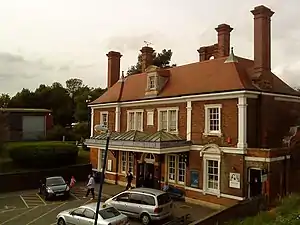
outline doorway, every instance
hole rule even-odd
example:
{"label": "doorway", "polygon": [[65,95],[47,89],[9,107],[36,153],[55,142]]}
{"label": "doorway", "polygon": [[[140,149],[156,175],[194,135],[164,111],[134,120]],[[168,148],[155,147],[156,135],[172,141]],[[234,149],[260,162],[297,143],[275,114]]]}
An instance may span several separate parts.
{"label": "doorway", "polygon": [[144,156],[142,160],[143,161],[138,164],[137,172],[138,176],[137,183],[137,187],[141,187],[142,186],[150,188],[153,188],[154,186],[154,176],[155,168],[154,164],[155,162],[155,158],[154,154],[151,154],[149,153],[145,155]]}
{"label": "doorway", "polygon": [[261,195],[262,193],[262,181],[261,179],[262,175],[262,171],[261,169],[251,168],[249,170],[249,180],[248,178],[249,186],[249,190],[248,197],[250,198]]}

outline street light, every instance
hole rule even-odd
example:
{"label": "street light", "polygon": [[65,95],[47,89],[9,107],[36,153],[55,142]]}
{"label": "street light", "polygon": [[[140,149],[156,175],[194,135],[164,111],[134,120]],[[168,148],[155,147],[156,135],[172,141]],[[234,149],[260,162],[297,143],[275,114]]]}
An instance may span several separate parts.
{"label": "street light", "polygon": [[105,173],[108,150],[109,145],[110,133],[107,127],[102,124],[98,125],[95,125],[94,130],[100,132],[104,132],[107,134],[106,141],[106,145],[105,149],[104,160],[101,173],[100,180],[99,192],[98,197],[96,209],[96,213],[95,218],[94,225],[97,225],[98,218],[98,214],[100,206],[102,190],[103,186]]}

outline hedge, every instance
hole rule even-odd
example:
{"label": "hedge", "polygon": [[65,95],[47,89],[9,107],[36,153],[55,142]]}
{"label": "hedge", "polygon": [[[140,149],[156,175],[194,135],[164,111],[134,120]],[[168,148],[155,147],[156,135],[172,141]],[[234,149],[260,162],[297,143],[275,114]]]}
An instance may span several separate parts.
{"label": "hedge", "polygon": [[9,152],[10,156],[13,160],[15,162],[25,167],[44,168],[51,168],[63,166],[73,164],[75,165],[78,154],[78,148],[75,144],[64,142],[15,142],[13,143],[9,143],[6,147]]}

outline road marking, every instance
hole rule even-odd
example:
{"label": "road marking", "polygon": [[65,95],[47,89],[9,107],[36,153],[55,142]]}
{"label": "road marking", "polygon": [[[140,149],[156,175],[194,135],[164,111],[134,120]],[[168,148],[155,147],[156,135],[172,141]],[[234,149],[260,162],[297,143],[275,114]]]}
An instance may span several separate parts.
{"label": "road marking", "polygon": [[22,196],[20,194],[20,197],[23,202],[28,209],[29,207],[28,205]]}
{"label": "road marking", "polygon": [[74,197],[75,198],[77,199],[75,200],[81,200],[79,198],[72,193],[69,194]]}
{"label": "road marking", "polygon": [[13,211],[22,210],[27,209],[29,208],[16,208],[12,209],[9,209],[0,211],[0,214]]}
{"label": "road marking", "polygon": [[47,215],[52,212],[64,205],[68,203],[66,202],[64,203],[63,203],[47,212],[48,213],[45,213],[40,216],[36,218],[30,222],[25,225],[27,225],[31,224]]}
{"label": "road marking", "polygon": [[11,218],[7,220],[0,224],[1,225],[7,224],[6,223],[16,219],[19,218],[19,217],[24,215],[30,212],[31,211],[35,210],[35,209],[39,207],[37,206],[33,208],[32,208],[25,212]]}
{"label": "road marking", "polygon": [[89,199],[89,200],[82,204],[84,205],[92,201],[93,201],[93,199]]}
{"label": "road marking", "polygon": [[43,205],[47,205],[45,201],[41,198],[39,194],[36,193],[36,196],[45,204]]}

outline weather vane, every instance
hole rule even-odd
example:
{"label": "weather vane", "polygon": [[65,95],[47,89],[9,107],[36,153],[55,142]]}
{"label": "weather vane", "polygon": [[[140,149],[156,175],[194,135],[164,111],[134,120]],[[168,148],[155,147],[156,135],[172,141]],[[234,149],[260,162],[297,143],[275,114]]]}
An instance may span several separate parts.
{"label": "weather vane", "polygon": [[147,41],[144,41],[144,42],[148,48],[149,45],[152,45],[152,43]]}

